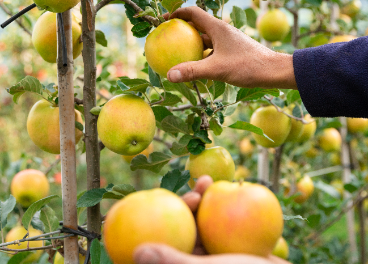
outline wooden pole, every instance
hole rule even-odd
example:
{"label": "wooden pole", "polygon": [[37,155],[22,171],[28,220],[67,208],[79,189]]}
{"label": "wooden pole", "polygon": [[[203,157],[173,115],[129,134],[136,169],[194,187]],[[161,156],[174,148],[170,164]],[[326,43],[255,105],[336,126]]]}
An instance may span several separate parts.
{"label": "wooden pole", "polygon": [[[70,9],[62,14],[66,42],[67,54],[67,65],[63,66],[63,55],[62,40],[60,32],[58,29],[58,57],[57,61],[58,73],[58,81],[60,122],[60,149],[62,181],[63,224],[66,227],[77,230],[77,209],[76,205],[77,201],[76,159],[75,144],[75,123],[74,100],[73,71],[72,17]],[[78,236],[74,236],[64,239],[64,264],[75,264],[79,262]]]}
{"label": "wooden pole", "polygon": [[268,148],[262,147],[263,146],[258,146],[258,162],[257,166],[258,170],[258,179],[264,182],[269,182],[269,157]]}

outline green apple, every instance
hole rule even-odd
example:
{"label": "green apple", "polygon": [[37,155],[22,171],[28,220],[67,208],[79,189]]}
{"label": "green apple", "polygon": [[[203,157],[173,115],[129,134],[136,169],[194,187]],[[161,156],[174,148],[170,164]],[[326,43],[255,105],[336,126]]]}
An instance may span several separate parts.
{"label": "green apple", "polygon": [[62,13],[72,8],[77,5],[80,1],[81,0],[34,0],[34,3],[39,7],[48,11],[55,13]]}

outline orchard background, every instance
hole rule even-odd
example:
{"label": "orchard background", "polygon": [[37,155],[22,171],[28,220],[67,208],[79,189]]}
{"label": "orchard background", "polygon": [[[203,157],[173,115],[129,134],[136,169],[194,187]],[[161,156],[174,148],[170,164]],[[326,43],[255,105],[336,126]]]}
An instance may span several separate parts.
{"label": "orchard background", "polygon": [[[195,90],[190,90],[187,86],[171,84],[148,68],[144,55],[145,37],[153,27],[142,19],[132,17],[136,12],[128,5],[126,16],[124,1],[115,1],[96,12],[96,80],[96,93],[97,101],[94,113],[98,114],[101,106],[114,96],[123,93],[135,93],[150,102],[156,117],[157,130],[150,150],[157,152],[148,161],[141,156],[130,162],[105,147],[100,152],[100,189],[87,192],[87,167],[84,140],[77,144],[76,168],[78,200],[78,225],[83,226],[87,221],[87,207],[101,202],[100,209],[102,217],[116,201],[134,190],[150,189],[161,186],[182,195],[191,189],[186,185],[189,176],[184,167],[189,154],[200,154],[210,138],[199,131],[208,130],[210,137],[216,146],[222,146],[230,152],[237,168],[243,168],[243,174],[237,171],[236,177],[265,184],[275,192],[283,208],[285,223],[283,235],[289,245],[289,261],[293,263],[363,263],[367,262],[365,236],[367,206],[368,158],[368,129],[358,133],[346,133],[346,120],[339,118],[317,118],[317,128],[312,137],[304,142],[287,142],[279,147],[266,149],[257,145],[250,132],[261,132],[248,124],[254,111],[260,107],[270,105],[277,109],[288,108],[295,120],[303,118],[307,113],[297,92],[288,90],[277,90],[241,89],[224,83],[216,82],[211,87],[207,81],[195,83],[202,92],[200,100]],[[20,25],[14,22],[0,32],[0,175],[1,243],[12,228],[21,224],[26,209],[18,203],[8,210],[11,203],[10,184],[14,175],[20,171],[31,168],[44,172],[50,184],[49,195],[59,195],[47,201],[48,214],[55,216],[60,222],[63,218],[60,173],[60,156],[44,152],[31,141],[26,128],[28,112],[40,98],[36,93],[25,92],[15,104],[11,94],[6,90],[16,85],[27,76],[32,76],[53,93],[51,101],[57,98],[53,85],[58,83],[57,74],[57,65],[45,62],[33,47],[31,37],[33,27],[42,12],[35,7],[20,19]],[[348,1],[297,0],[291,1],[268,1],[262,1],[260,9],[253,1],[232,0],[189,1],[181,6],[193,6],[197,4],[264,44],[277,51],[291,53],[296,49],[327,44],[335,35],[365,36],[368,32],[368,1],[362,0],[358,13],[350,17],[338,15]],[[282,41],[268,42],[263,39],[256,28],[256,18],[268,8],[278,8],[287,15],[290,31]],[[74,62],[75,108],[83,112],[82,104],[85,66],[81,55]],[[336,150],[328,152],[322,149],[320,138],[326,128],[340,129],[343,143]],[[0,1],[0,23],[33,1]],[[297,203],[295,199],[298,195],[297,181],[307,175],[313,180],[314,192],[306,201]],[[51,245],[35,263],[52,263],[56,248],[62,253],[62,242],[50,239],[43,242],[45,246]],[[34,228],[44,231],[53,229],[41,220],[39,210],[45,210],[45,203],[36,203],[34,215],[27,214]],[[29,252],[20,252],[12,257],[0,248],[0,263],[26,263]],[[133,0],[150,16],[163,10],[158,1]],[[102,244],[93,244],[95,253],[101,249],[101,257],[92,256],[92,263],[109,263]],[[88,189],[96,188],[95,176],[89,180]],[[80,4],[72,11],[81,20]],[[26,91],[35,88],[23,82],[20,86]],[[204,116],[210,123],[200,126]],[[135,24],[142,23],[140,28],[132,28]],[[92,147],[101,148],[101,144]]]}

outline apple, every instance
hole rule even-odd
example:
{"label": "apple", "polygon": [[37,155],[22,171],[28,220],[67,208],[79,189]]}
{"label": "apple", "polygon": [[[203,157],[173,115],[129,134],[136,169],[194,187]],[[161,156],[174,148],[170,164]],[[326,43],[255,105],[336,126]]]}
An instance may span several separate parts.
{"label": "apple", "polygon": [[239,143],[239,149],[241,154],[245,156],[249,154],[253,153],[254,147],[249,138],[245,137]]}
{"label": "apple", "polygon": [[[29,135],[31,139],[38,147],[47,152],[55,154],[60,154],[60,136],[59,113],[59,107],[52,105],[48,101],[44,100],[40,100],[32,107],[29,113],[27,120],[27,130]],[[75,140],[77,144],[83,135],[83,132],[75,128]],[[75,110],[75,120],[82,124],[83,122],[81,115],[79,111]]]}
{"label": "apple", "polygon": [[319,152],[320,151],[316,148],[312,146],[305,152],[305,156],[309,158],[314,158],[318,156]]}
{"label": "apple", "polygon": [[313,193],[314,189],[314,185],[312,179],[308,176],[306,175],[300,179],[297,183],[297,187],[296,185],[297,190],[300,194],[299,196],[295,197],[294,201],[297,203],[302,203],[306,201]]}
{"label": "apple", "polygon": [[340,36],[336,36],[330,39],[329,43],[347,42],[357,38],[357,37],[350,35],[338,35]]}
{"label": "apple", "polygon": [[190,154],[185,166],[185,170],[189,170],[190,175],[190,179],[188,185],[193,189],[196,181],[200,176],[207,175],[211,176],[214,181],[225,180],[229,181],[233,181],[235,172],[235,165],[233,160],[229,152],[224,148],[220,146],[209,148],[206,149],[198,155]]}
{"label": "apple", "polygon": [[286,14],[280,10],[275,8],[276,9],[271,9],[257,19],[257,28],[259,32],[261,37],[268,41],[282,41],[286,36],[290,30],[290,26]]}
{"label": "apple", "polygon": [[152,142],[148,147],[141,152],[135,155],[127,156],[122,155],[122,157],[126,162],[130,163],[134,157],[136,157],[138,155],[142,154],[146,156],[148,159],[149,155],[154,151],[154,148]]}
{"label": "apple", "polygon": [[234,180],[238,181],[240,180],[244,180],[249,177],[251,173],[249,169],[246,167],[242,165],[238,165],[234,175]]}
{"label": "apple", "polygon": [[341,159],[339,153],[335,152],[331,152],[333,153],[330,153],[330,157],[329,157],[332,164],[335,165],[341,165]]}
{"label": "apple", "polygon": [[48,180],[45,175],[45,174],[40,171],[32,169],[27,169],[17,173],[12,179],[10,188],[11,190],[11,194],[15,197],[16,201],[24,207],[28,207],[33,203],[47,196],[49,192],[49,184]]}
{"label": "apple", "polygon": [[333,187],[340,193],[341,197],[343,197],[344,191],[344,184],[341,179],[336,179],[332,181],[331,181],[330,185]]}
{"label": "apple", "polygon": [[[64,264],[64,258],[58,251],[55,255],[54,262],[52,263],[57,264]],[[85,261],[85,256],[84,256],[81,254],[79,254],[79,264],[83,264]]]}
{"label": "apple", "polygon": [[[26,234],[27,234],[27,230],[22,226],[16,226],[11,229],[7,234],[5,238],[5,242],[10,242],[23,239]],[[35,251],[26,258],[22,263],[35,263],[40,258],[42,254],[42,250],[39,250]],[[23,242],[21,243],[7,246],[8,248],[13,249],[26,249],[28,244],[28,242]],[[36,247],[42,247],[43,245],[43,241],[29,241],[29,247],[33,248]],[[29,237],[37,236],[42,234],[42,232],[31,227],[29,230]]]}
{"label": "apple", "polygon": [[298,137],[298,142],[303,143],[307,141],[313,137],[315,133],[317,126],[315,119],[314,119],[309,115],[311,114],[308,114],[304,116],[304,120],[309,123],[305,124],[303,124],[303,127],[302,132],[299,138]]}
{"label": "apple", "polygon": [[139,153],[146,149],[152,142],[155,132],[156,125],[155,116],[150,106],[140,97],[130,94],[123,94],[115,96],[111,99],[103,106],[98,118],[97,127],[99,136],[104,145],[113,152],[123,155],[131,156]]}
{"label": "apple", "polygon": [[341,13],[347,15],[352,18],[356,16],[360,10],[362,4],[360,0],[352,0],[354,1],[350,1],[345,5],[341,8]]}
{"label": "apple", "polygon": [[168,72],[172,67],[184,62],[201,60],[203,57],[203,41],[196,29],[183,20],[174,18],[161,24],[148,35],[145,44],[145,55],[148,63],[154,71],[164,77],[166,77]]}
{"label": "apple", "polygon": [[287,137],[285,141],[286,142],[297,142],[302,133],[303,129],[303,123],[297,119],[291,118],[291,127],[290,132]]}
{"label": "apple", "polygon": [[55,173],[53,177],[54,179],[54,183],[60,185],[61,185],[62,181],[62,176],[61,172],[56,172],[58,173]]}
{"label": "apple", "polygon": [[347,118],[347,127],[349,132],[351,133],[366,132],[368,129],[368,119],[362,118]]}
{"label": "apple", "polygon": [[276,245],[272,252],[272,254],[279,257],[283,259],[287,259],[289,255],[289,250],[288,245],[285,239],[281,236],[278,240]]}
{"label": "apple", "polygon": [[208,187],[203,196],[198,209],[197,218],[198,231],[203,244],[209,254],[217,254],[232,253],[249,254],[267,257],[271,253],[283,231],[283,215],[280,204],[275,195],[269,189],[262,185],[245,182],[240,183],[236,182],[218,181]]}
{"label": "apple", "polygon": [[289,117],[282,113],[277,111],[277,110],[274,106],[270,105],[271,106],[262,107],[258,108],[252,115],[250,121],[251,124],[258,127],[262,129],[265,134],[274,141],[274,142],[260,135],[253,133],[252,134],[253,137],[258,144],[264,147],[269,148],[277,147],[284,143],[286,139],[289,134],[291,127],[291,121]]}
{"label": "apple", "polygon": [[107,251],[114,264],[134,264],[133,255],[134,250],[138,245],[148,242],[166,244],[186,253],[191,253],[195,245],[196,237],[196,224],[192,212],[183,200],[175,194],[165,189],[156,188],[151,190],[139,191],[128,195],[113,205],[107,214],[103,230],[104,243]]}
{"label": "apple", "polygon": [[327,128],[322,131],[322,134],[319,139],[319,144],[322,149],[327,152],[339,151],[341,148],[341,143],[342,141],[341,136],[339,132],[336,128]]}
{"label": "apple", "polygon": [[72,8],[77,5],[80,1],[81,0],[34,0],[34,3],[39,7],[48,11],[55,13],[62,13]]}
{"label": "apple", "polygon": [[[56,13],[46,12],[40,16],[34,26],[32,34],[32,42],[35,48],[44,60],[51,63],[55,63],[57,58],[57,26]],[[73,16],[72,23],[73,52],[73,58],[76,59],[81,53],[83,47],[83,43],[79,41],[82,33],[81,27],[75,16]],[[48,0],[44,0],[48,2]]]}

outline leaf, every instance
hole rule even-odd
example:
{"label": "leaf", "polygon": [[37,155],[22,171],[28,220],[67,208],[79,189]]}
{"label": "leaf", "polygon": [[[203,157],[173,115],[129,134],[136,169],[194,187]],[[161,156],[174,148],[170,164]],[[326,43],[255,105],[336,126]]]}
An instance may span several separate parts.
{"label": "leaf", "polygon": [[40,216],[41,211],[37,211],[32,218],[31,222],[31,226],[35,229],[39,230],[43,232],[45,227],[44,226],[43,222],[41,221]]}
{"label": "leaf", "polygon": [[215,99],[222,95],[225,91],[226,87],[226,84],[222,82],[216,81],[214,81],[214,85],[212,85],[209,89],[210,93],[213,95],[213,99]]}
{"label": "leaf", "polygon": [[194,116],[192,127],[193,132],[196,132],[200,130],[200,126],[202,121],[201,117],[197,116],[195,118]]}
{"label": "leaf", "polygon": [[205,145],[201,139],[191,139],[188,144],[187,148],[190,153],[194,155],[198,155],[205,150]]}
{"label": "leaf", "polygon": [[315,188],[316,188],[337,199],[341,198],[340,197],[340,193],[332,186],[323,182],[323,181],[320,180],[315,182],[314,183]]}
{"label": "leaf", "polygon": [[157,87],[161,87],[160,78],[160,77],[156,72],[155,73],[149,65],[148,67],[148,71],[149,79],[152,85],[153,86]]}
{"label": "leaf", "polygon": [[160,188],[164,188],[175,193],[189,181],[190,177],[189,171],[187,170],[182,172],[177,169],[176,169],[166,173],[161,182]]}
{"label": "leaf", "polygon": [[[161,95],[162,97],[166,96],[165,97],[164,101],[160,103],[160,105],[165,106],[171,106],[175,105],[180,102],[182,102],[181,98],[174,94],[167,92],[165,93],[167,94],[163,93]],[[160,100],[162,99],[160,99],[158,100],[153,100],[152,103],[156,102]]]}
{"label": "leaf", "polygon": [[100,264],[113,264],[107,253],[103,244],[102,243],[100,247],[101,251]]}
{"label": "leaf", "polygon": [[193,137],[196,138],[200,139],[203,143],[209,144],[213,142],[209,139],[208,135],[208,131],[206,130],[201,130],[199,131],[194,133]]}
{"label": "leaf", "polygon": [[212,0],[206,0],[205,3],[206,6],[211,9],[220,9],[220,8],[219,4]]}
{"label": "leaf", "polygon": [[150,23],[145,21],[144,22],[140,22],[134,25],[131,30],[133,32],[133,36],[137,37],[138,38],[142,38],[146,36],[150,31],[152,27]]}
{"label": "leaf", "polygon": [[30,205],[26,212],[24,214],[22,219],[22,223],[26,230],[28,230],[28,229],[33,217],[37,211],[39,211],[42,207],[48,203],[53,199],[59,197],[58,195],[52,195],[45,198],[39,200]]}
{"label": "leaf", "polygon": [[230,15],[231,18],[235,27],[239,29],[247,24],[247,19],[245,11],[241,8],[236,6],[233,6],[233,9],[231,14]]}
{"label": "leaf", "polygon": [[10,212],[12,212],[16,204],[16,200],[13,195],[10,195],[8,199],[6,201],[2,202],[0,202],[0,230],[6,226],[7,222],[7,218]]}
{"label": "leaf", "polygon": [[238,92],[237,96],[236,101],[245,101],[256,100],[261,98],[265,95],[279,96],[280,95],[280,91],[277,89],[269,89],[255,88],[251,89],[245,88],[241,88]]}
{"label": "leaf", "polygon": [[98,239],[94,238],[93,241],[92,241],[90,250],[91,264],[100,264],[101,254],[101,245]]}
{"label": "leaf", "polygon": [[98,116],[100,113],[102,109],[102,107],[100,106],[95,106],[97,107],[93,107],[90,111],[91,114]]}
{"label": "leaf", "polygon": [[181,0],[162,0],[161,3],[164,8],[171,14],[172,13],[179,8],[180,8],[183,3],[185,3],[185,1]]}
{"label": "leaf", "polygon": [[103,46],[103,47],[107,47],[108,42],[107,41],[104,33],[100,30],[95,30],[96,43],[97,43]]}
{"label": "leaf", "polygon": [[53,209],[46,205],[41,209],[40,218],[44,226],[44,232],[47,233],[54,231],[58,228],[59,224],[58,218],[57,218],[55,213]]}
{"label": "leaf", "polygon": [[210,128],[214,133],[217,136],[221,135],[221,134],[223,130],[222,126],[219,122],[217,118],[211,118],[210,123],[209,121]]}
{"label": "leaf", "polygon": [[312,215],[307,218],[308,224],[311,228],[315,228],[320,225],[321,215],[319,214],[315,214],[313,215]]}
{"label": "leaf", "polygon": [[82,132],[83,132],[84,128],[84,127],[80,122],[76,121],[75,122],[75,128],[76,128]]}
{"label": "leaf", "polygon": [[25,252],[20,252],[15,255],[9,259],[10,260],[6,263],[9,264],[17,264],[22,263],[22,261],[26,259],[29,255],[33,254],[35,252],[27,251]]}
{"label": "leaf", "polygon": [[116,185],[112,187],[112,191],[113,191],[125,196],[131,193],[136,192],[135,188],[131,185],[127,184],[119,184],[121,185]]}
{"label": "leaf", "polygon": [[223,94],[223,100],[224,104],[233,103],[237,102],[236,101],[237,95],[237,91],[234,86],[230,85],[226,85],[225,90]]}
{"label": "leaf", "polygon": [[233,124],[227,127],[229,127],[229,128],[245,130],[252,132],[259,135],[263,136],[273,142],[275,142],[265,134],[264,133],[262,129],[251,124],[243,121],[238,121]]}
{"label": "leaf", "polygon": [[97,204],[102,200],[103,196],[107,191],[105,188],[100,188],[98,189],[92,189],[85,192],[77,201],[77,208],[84,207],[89,207],[93,206]]}
{"label": "leaf", "polygon": [[143,169],[151,171],[157,173],[159,173],[162,168],[172,159],[172,157],[166,154],[159,152],[154,152],[150,154],[148,160],[146,156],[141,154],[133,158],[131,162],[130,168],[134,171],[138,169]]}
{"label": "leaf", "polygon": [[302,217],[302,216],[299,215],[295,216],[291,216],[283,215],[283,219],[286,221],[291,220],[298,219],[306,221],[307,219]]}
{"label": "leaf", "polygon": [[182,119],[178,117],[173,115],[169,115],[164,118],[161,123],[162,127],[162,129],[166,132],[174,134],[177,133],[189,134],[188,128],[186,124]]}
{"label": "leaf", "polygon": [[245,12],[247,20],[247,25],[253,28],[256,28],[256,23],[257,15],[253,8],[248,8],[244,10],[246,11]]}
{"label": "leaf", "polygon": [[158,122],[162,122],[162,121],[165,117],[173,115],[166,107],[162,106],[153,106],[152,109],[154,113],[156,121]]}
{"label": "leaf", "polygon": [[138,91],[144,93],[145,93],[147,88],[150,84],[147,80],[136,78],[137,79],[132,79],[124,77],[121,77],[120,80],[117,81],[117,85],[119,86],[122,91]]}
{"label": "leaf", "polygon": [[185,135],[179,140],[178,144],[177,142],[173,142],[172,146],[170,149],[171,152],[175,155],[176,155],[180,156],[185,154],[189,152],[188,151],[187,146],[189,142],[192,138],[192,136],[190,135]]}
{"label": "leaf", "polygon": [[[133,16],[136,18],[141,17],[146,15],[154,17],[157,17],[155,12],[153,8],[149,6],[146,6],[144,11],[139,12],[139,13]],[[141,23],[144,23],[142,22],[139,23],[135,25],[137,25]]]}
{"label": "leaf", "polygon": [[286,96],[287,96],[287,100],[288,104],[291,104],[301,99],[299,92],[300,91],[294,90],[292,90],[288,92]]}
{"label": "leaf", "polygon": [[191,89],[187,87],[184,83],[172,83],[167,80],[166,79],[163,83],[163,87],[164,86],[166,90],[175,90],[179,92],[185,97],[186,97],[193,106],[196,106],[197,104],[197,100],[193,93]]}
{"label": "leaf", "polygon": [[13,95],[13,100],[16,104],[18,101],[20,96],[26,92],[31,92],[39,95],[50,102],[51,103],[53,103],[52,98],[49,101],[48,98],[51,97],[51,92],[48,90],[43,88],[43,87],[39,80],[34,77],[30,76],[27,76],[15,85],[7,89],[7,92],[12,95]]}

